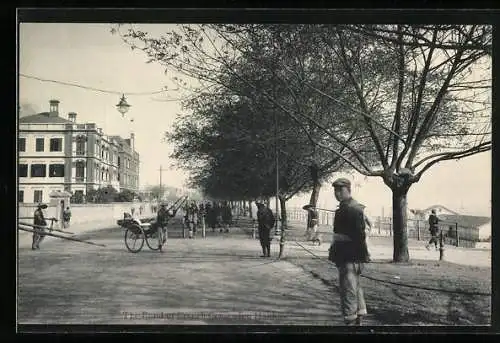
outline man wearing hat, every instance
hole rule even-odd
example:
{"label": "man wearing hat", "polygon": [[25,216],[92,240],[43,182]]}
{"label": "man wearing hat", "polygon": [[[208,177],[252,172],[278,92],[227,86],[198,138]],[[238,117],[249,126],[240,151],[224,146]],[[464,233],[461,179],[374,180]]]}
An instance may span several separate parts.
{"label": "man wearing hat", "polygon": [[[176,213],[174,213],[176,212],[171,210],[167,210],[166,205],[163,201],[160,205],[160,209],[159,209],[157,214],[158,236],[158,242],[160,250],[162,248],[161,247],[166,241],[168,233],[167,232],[167,224],[170,218],[174,217]],[[160,237],[160,229],[162,234]],[[159,238],[162,237],[162,239]]]}
{"label": "man wearing hat", "polygon": [[341,309],[346,325],[360,325],[362,316],[366,315],[367,311],[363,291],[360,284],[360,276],[363,266],[363,262],[367,260],[366,251],[364,248],[365,236],[365,219],[363,206],[353,199],[351,195],[351,184],[349,179],[341,178],[336,180],[333,184],[336,199],[340,202],[339,206],[335,214],[334,223],[334,240],[330,249],[329,259],[336,264],[339,274],[339,285],[341,301]]}
{"label": "man wearing hat", "polygon": [[432,209],[428,220],[429,224],[429,230],[431,234],[431,238],[427,245],[425,246],[428,251],[433,243],[435,245],[435,249],[438,250],[438,245],[439,219],[436,214],[436,210]]}
{"label": "man wearing hat", "polygon": [[315,241],[316,242],[321,245],[321,240],[320,236],[318,232],[318,211],[311,205],[310,204],[303,206],[304,210],[308,211],[308,216],[306,234],[306,240],[308,241],[312,241],[314,245]]}
{"label": "man wearing hat", "polygon": [[270,234],[271,230],[274,226],[275,222],[275,218],[272,212],[272,210],[265,206],[262,201],[255,201],[258,209],[257,213],[258,225],[259,238],[263,253],[262,257],[270,257]]}
{"label": "man wearing hat", "polygon": [[[34,213],[34,225],[45,226],[47,226],[46,220],[45,220],[43,212],[44,209],[47,209],[48,206],[45,204],[38,204],[37,208]],[[39,245],[45,237],[46,236],[42,234],[45,232],[45,229],[41,227],[34,227],[34,230],[32,238],[32,250],[39,249]]]}

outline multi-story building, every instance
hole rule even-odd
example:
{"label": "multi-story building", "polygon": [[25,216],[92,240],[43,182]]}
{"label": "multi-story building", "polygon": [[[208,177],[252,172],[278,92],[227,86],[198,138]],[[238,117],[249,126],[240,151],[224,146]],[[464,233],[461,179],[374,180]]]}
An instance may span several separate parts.
{"label": "multi-story building", "polygon": [[[112,186],[118,191],[124,189],[137,190],[139,170],[139,154],[132,148],[134,139],[133,133],[129,139],[124,139],[118,136],[108,136],[94,123],[80,124],[76,122],[77,113],[68,113],[68,120],[59,115],[58,105],[60,101],[50,100],[50,111],[24,117],[19,119],[19,132],[18,145],[19,157],[18,166],[19,188],[19,202],[33,203],[50,201],[49,195],[52,191],[63,190],[75,194],[85,195],[91,189],[96,189],[101,187]],[[127,163],[126,167],[122,166],[121,160],[125,157],[132,161]],[[129,184],[122,181],[123,175],[127,175],[127,179],[133,174]]]}
{"label": "multi-story building", "polygon": [[134,149],[135,138],[132,132],[129,139],[124,139],[119,136],[113,136],[111,137],[116,143],[118,147],[118,158],[119,178],[120,188],[129,190],[137,194],[139,190],[139,154]]}

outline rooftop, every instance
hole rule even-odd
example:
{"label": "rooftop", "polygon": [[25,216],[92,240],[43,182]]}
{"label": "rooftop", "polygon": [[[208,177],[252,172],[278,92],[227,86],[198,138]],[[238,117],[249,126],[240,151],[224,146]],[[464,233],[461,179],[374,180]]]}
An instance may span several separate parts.
{"label": "rooftop", "polygon": [[447,221],[455,223],[456,222],[461,227],[472,228],[476,228],[482,225],[486,224],[491,221],[491,217],[480,216],[460,215],[456,215],[443,214],[438,216],[439,220]]}
{"label": "rooftop", "polygon": [[68,120],[58,116],[49,116],[50,112],[43,112],[37,114],[23,117],[19,118],[19,123],[36,124],[40,123],[41,124],[68,124],[66,123],[72,124],[72,122]]}

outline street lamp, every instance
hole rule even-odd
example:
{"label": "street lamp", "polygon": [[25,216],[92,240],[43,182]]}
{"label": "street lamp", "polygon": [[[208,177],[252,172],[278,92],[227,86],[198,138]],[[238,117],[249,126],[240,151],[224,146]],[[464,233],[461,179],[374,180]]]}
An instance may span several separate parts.
{"label": "street lamp", "polygon": [[124,116],[128,111],[131,106],[131,105],[128,104],[125,98],[124,94],[123,94],[119,102],[116,106],[118,111]]}

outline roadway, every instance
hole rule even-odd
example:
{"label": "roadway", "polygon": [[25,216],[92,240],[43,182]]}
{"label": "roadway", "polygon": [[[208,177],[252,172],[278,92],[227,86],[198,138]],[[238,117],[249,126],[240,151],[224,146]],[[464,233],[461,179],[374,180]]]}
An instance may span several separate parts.
{"label": "roadway", "polygon": [[[19,248],[18,317],[19,324],[296,324],[342,325],[339,306],[324,300],[332,297],[331,292],[321,281],[314,278],[290,262],[260,258],[260,245],[243,233],[209,233],[206,239],[169,239],[163,253],[150,251],[145,245],[141,252],[134,254],[127,251],[123,241],[123,231],[117,227],[80,235],[80,237],[107,245],[102,247],[55,239],[42,243],[40,250],[33,251],[28,247]],[[276,252],[277,246],[271,248]]]}

